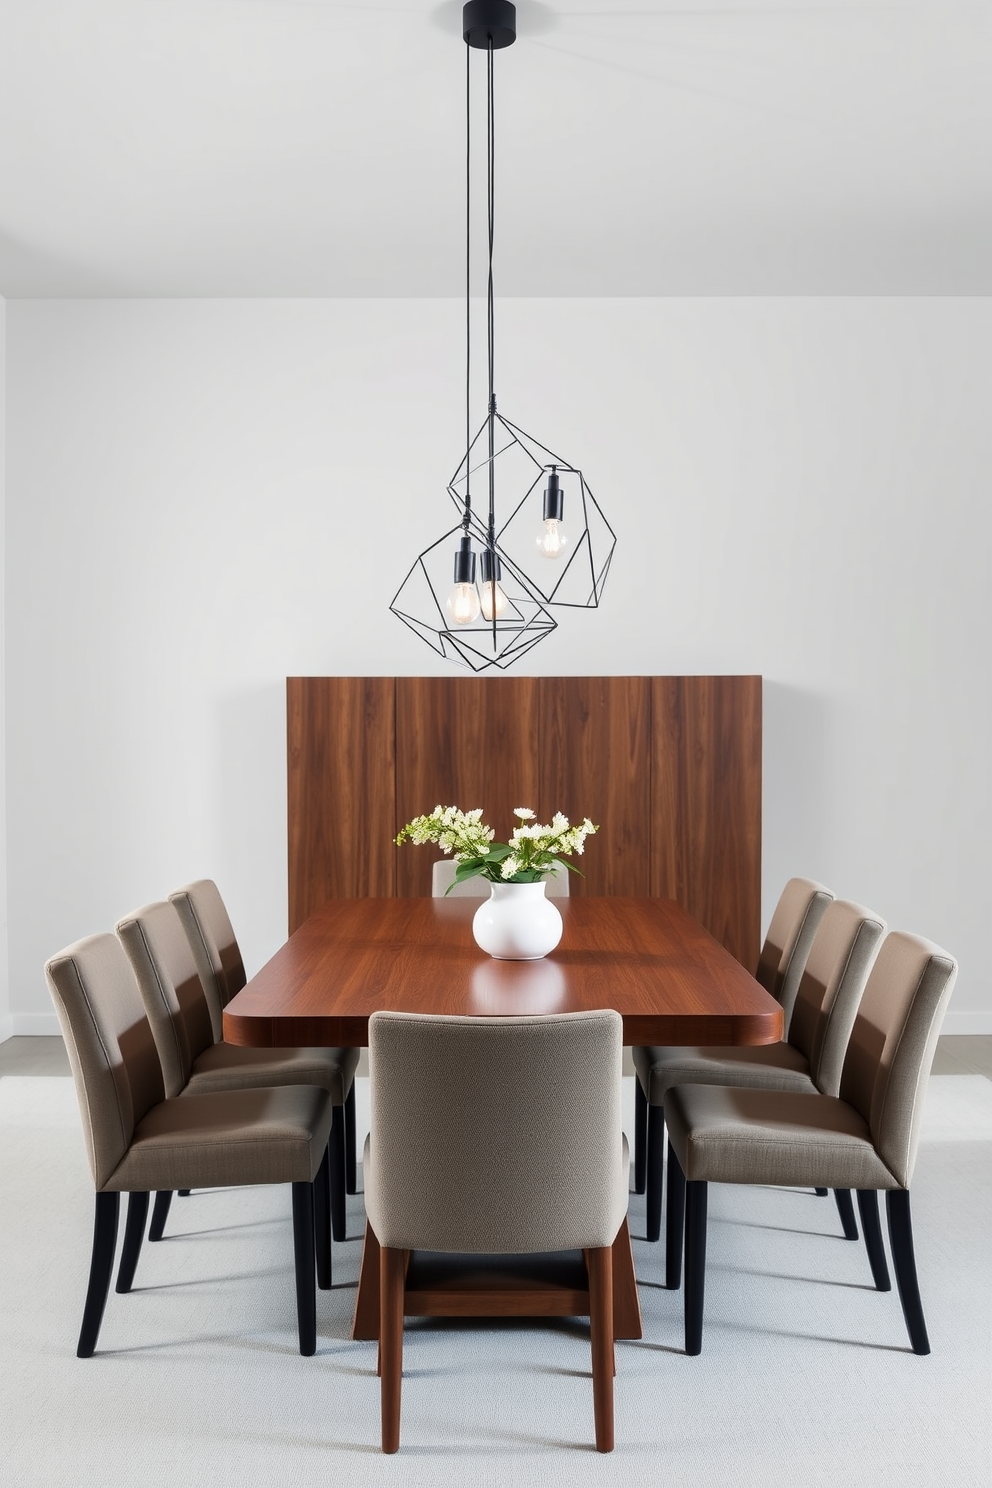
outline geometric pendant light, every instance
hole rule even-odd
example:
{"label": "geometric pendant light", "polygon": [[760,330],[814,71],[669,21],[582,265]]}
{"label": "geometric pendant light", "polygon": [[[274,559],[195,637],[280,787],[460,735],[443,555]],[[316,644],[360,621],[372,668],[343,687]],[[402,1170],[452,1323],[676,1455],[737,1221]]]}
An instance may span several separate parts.
{"label": "geometric pendant light", "polygon": [[[466,450],[447,488],[461,520],[416,557],[389,608],[440,655],[477,671],[508,668],[558,627],[551,606],[597,607],[617,542],[580,469],[557,455],[498,413],[494,388],[494,301],[493,278],[495,142],[494,125],[494,52],[512,44],[516,37],[514,5],[507,0],[472,0],[463,7],[463,37],[466,49]],[[487,152],[488,266],[487,305],[488,405],[485,419],[473,439],[470,432],[471,358],[470,236],[471,156],[471,50],[485,50],[487,66]],[[480,485],[487,499],[484,507],[475,504]],[[497,483],[500,495],[501,519],[496,516]]]}

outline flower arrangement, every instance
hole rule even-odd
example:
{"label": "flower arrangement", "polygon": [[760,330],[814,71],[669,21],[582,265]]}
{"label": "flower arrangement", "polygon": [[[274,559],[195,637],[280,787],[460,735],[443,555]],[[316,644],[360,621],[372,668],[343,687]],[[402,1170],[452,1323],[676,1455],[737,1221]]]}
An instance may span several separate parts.
{"label": "flower arrangement", "polygon": [[466,813],[453,806],[443,807],[438,805],[431,814],[418,817],[403,827],[395,839],[397,846],[408,840],[415,844],[436,843],[445,854],[454,854],[456,865],[455,884],[479,875],[493,883],[533,883],[542,881],[557,866],[578,873],[578,869],[563,861],[564,856],[583,853],[585,838],[599,829],[587,818],[579,825],[573,827],[562,813],[556,813],[550,826],[534,822],[535,812],[529,808],[516,808],[513,813],[518,822],[506,843],[494,842],[494,831],[483,823],[481,807]]}

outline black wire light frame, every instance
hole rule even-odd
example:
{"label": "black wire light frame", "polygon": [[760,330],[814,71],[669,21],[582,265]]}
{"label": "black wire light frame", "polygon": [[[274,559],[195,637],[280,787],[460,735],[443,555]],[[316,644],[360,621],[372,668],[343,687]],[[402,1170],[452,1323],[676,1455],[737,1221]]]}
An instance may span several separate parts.
{"label": "black wire light frame", "polygon": [[[497,412],[494,385],[494,301],[493,278],[495,148],[493,53],[515,41],[515,7],[506,0],[472,0],[463,7],[463,38],[466,43],[466,347],[465,454],[447,488],[462,521],[418,555],[389,606],[391,611],[440,655],[477,671],[510,666],[558,628],[549,606],[597,607],[617,541],[581,472]],[[470,421],[471,322],[470,270],[471,142],[471,49],[487,52],[487,148],[488,274],[487,293],[488,413],[473,439]],[[562,503],[558,491],[561,474],[573,482],[571,501],[581,500],[583,529],[566,562],[555,564],[553,574],[534,573],[526,540],[516,561],[506,546],[546,471],[551,475],[559,515]],[[522,495],[497,532],[495,513],[496,462],[509,451],[524,457]],[[471,482],[482,469],[487,471],[488,509],[485,520],[472,506]],[[452,554],[452,539],[458,539],[454,554],[455,589],[447,602],[443,597],[452,586],[443,576]],[[464,606],[458,619],[450,604],[459,591]],[[476,554],[472,548],[473,536],[479,547],[480,585],[476,588]]]}

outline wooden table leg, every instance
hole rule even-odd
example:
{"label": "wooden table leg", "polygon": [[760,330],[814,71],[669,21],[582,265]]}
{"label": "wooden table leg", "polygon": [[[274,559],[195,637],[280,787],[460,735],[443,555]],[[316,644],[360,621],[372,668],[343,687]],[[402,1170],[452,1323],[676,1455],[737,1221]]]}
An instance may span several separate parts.
{"label": "wooden table leg", "polygon": [[635,1275],[628,1222],[625,1218],[613,1244],[614,1337],[618,1339],[639,1339],[644,1335]]}
{"label": "wooden table leg", "polygon": [[366,1221],[362,1256],[352,1331],[353,1339],[371,1341],[378,1340],[380,1329],[380,1245],[371,1227]]}

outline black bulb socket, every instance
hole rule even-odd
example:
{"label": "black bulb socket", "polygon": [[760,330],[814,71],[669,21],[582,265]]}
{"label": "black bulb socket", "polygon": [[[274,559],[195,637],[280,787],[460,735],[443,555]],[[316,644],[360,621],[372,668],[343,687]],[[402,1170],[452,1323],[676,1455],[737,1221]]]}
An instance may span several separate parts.
{"label": "black bulb socket", "polygon": [[483,584],[499,583],[501,579],[501,564],[498,555],[492,550],[488,548],[482,551],[480,555],[480,564],[481,580]]}
{"label": "black bulb socket", "polygon": [[552,465],[548,480],[548,487],[544,493],[543,504],[543,520],[563,520],[563,494],[560,488],[559,478],[555,467]]}
{"label": "black bulb socket", "polygon": [[476,556],[472,549],[470,537],[466,534],[461,540],[459,548],[454,557],[454,583],[459,584],[466,583],[471,585],[475,583],[476,569]]}

